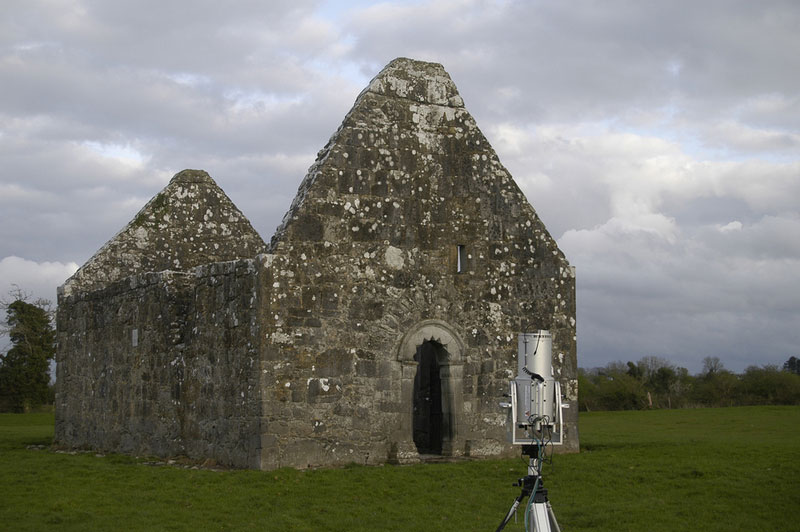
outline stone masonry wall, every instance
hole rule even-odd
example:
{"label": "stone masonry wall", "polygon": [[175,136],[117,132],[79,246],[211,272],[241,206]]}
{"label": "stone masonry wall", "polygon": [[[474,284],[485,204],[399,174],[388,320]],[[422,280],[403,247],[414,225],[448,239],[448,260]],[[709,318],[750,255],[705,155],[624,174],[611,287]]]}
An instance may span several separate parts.
{"label": "stone masonry wall", "polygon": [[[263,388],[265,395],[264,450],[271,449],[261,463],[270,467],[414,460],[411,420],[412,400],[410,388],[417,370],[415,361],[401,353],[405,336],[430,323],[439,323],[457,339],[446,346],[449,352],[461,355],[446,366],[451,377],[460,381],[452,383],[456,434],[446,454],[484,456],[511,452],[505,444],[505,412],[497,406],[516,370],[516,332],[531,327],[552,330],[556,368],[571,402],[575,404],[574,359],[574,323],[567,317],[574,306],[574,277],[553,259],[535,269],[538,274],[522,284],[504,274],[514,260],[490,259],[490,246],[478,243],[470,248],[476,260],[466,274],[456,274],[449,246],[439,250],[403,250],[381,242],[336,244],[322,242],[316,245],[298,244],[273,258],[269,280],[271,292],[263,330],[266,334]],[[569,418],[569,443],[576,448],[575,419]],[[504,287],[502,294],[492,293],[499,284]],[[313,253],[316,261],[303,260]]]}
{"label": "stone masonry wall", "polygon": [[187,424],[183,433],[188,456],[212,457],[222,463],[241,467],[260,468],[261,411],[260,368],[261,335],[259,329],[262,312],[259,291],[259,259],[245,259],[237,261],[212,264],[196,268],[194,300],[191,310],[189,344],[185,360],[186,388],[183,398]]}
{"label": "stone masonry wall", "polygon": [[[271,296],[264,299],[266,336],[264,386],[267,408],[263,429],[278,454],[261,462],[269,466],[414,460],[416,453],[411,437],[412,387],[417,368],[413,350],[425,339],[445,337],[448,356],[442,362],[442,386],[447,389],[448,438],[442,451],[448,454],[493,455],[511,452],[505,441],[505,413],[497,405],[516,369],[516,333],[544,328],[552,331],[556,373],[573,408],[567,412],[567,448],[577,449],[574,272],[472,119],[441,65],[397,59],[372,81],[312,166],[291,208],[271,243]],[[458,246],[464,247],[459,274]]]}
{"label": "stone masonry wall", "polygon": [[145,455],[172,456],[183,455],[240,467],[260,467],[260,393],[258,389],[258,306],[256,300],[256,269],[253,259],[205,265],[192,274],[169,272],[137,275],[111,285],[106,289],[62,298],[59,302],[56,442],[63,445]]}
{"label": "stone masonry wall", "polygon": [[153,455],[178,454],[175,442],[181,438],[177,400],[179,396],[182,367],[175,364],[175,355],[183,350],[187,311],[190,305],[189,276],[172,272],[162,272],[157,274],[142,274],[114,283],[103,290],[59,298],[57,368],[56,417],[55,440],[68,446]]}

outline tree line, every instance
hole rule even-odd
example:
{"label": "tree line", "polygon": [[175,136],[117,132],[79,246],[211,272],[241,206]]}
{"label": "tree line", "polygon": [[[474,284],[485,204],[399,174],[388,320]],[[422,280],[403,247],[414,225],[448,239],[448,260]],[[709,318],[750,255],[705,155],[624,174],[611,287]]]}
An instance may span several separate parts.
{"label": "tree line", "polygon": [[718,357],[706,357],[703,362],[703,369],[699,374],[691,375],[686,368],[678,367],[659,357],[649,356],[635,362],[612,362],[604,367],[587,370],[580,367],[578,382],[579,409],[583,411],[604,410],[634,410],[656,408],[681,408],[759,405],[800,405],[800,360],[793,356],[780,368],[774,365],[751,366],[739,374],[726,370]]}

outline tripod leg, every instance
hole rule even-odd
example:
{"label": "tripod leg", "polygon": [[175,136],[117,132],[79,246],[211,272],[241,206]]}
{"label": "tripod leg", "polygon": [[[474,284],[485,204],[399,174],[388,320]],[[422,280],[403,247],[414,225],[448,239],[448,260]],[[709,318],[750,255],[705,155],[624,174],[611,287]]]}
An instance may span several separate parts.
{"label": "tripod leg", "polygon": [[524,494],[516,498],[509,511],[504,519],[496,530],[495,532],[500,532],[504,528],[516,511],[521,501],[524,496]]}
{"label": "tripod leg", "polygon": [[538,503],[534,503],[531,508],[531,516],[535,532],[551,532],[551,522],[549,510],[549,504],[545,502]]}
{"label": "tripod leg", "polygon": [[562,532],[556,520],[556,518],[549,502],[547,502],[547,511],[552,532]]}

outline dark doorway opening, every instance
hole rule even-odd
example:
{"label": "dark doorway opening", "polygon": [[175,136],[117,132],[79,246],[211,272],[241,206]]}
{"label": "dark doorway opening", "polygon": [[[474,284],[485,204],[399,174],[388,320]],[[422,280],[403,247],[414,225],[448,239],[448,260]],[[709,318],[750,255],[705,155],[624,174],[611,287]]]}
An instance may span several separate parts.
{"label": "dark doorway opening", "polygon": [[426,341],[417,348],[415,359],[418,363],[417,371],[414,382],[413,409],[413,434],[414,442],[420,454],[442,454],[443,432],[443,403],[440,360],[444,360],[447,355],[442,345],[432,341]]}

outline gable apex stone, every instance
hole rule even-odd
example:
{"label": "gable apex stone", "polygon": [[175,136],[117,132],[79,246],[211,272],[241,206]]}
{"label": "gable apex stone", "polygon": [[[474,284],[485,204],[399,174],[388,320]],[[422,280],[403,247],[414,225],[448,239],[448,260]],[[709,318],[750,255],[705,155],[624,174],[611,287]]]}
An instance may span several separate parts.
{"label": "gable apex stone", "polygon": [[391,62],[377,75],[370,82],[365,91],[390,97],[406,98],[421,103],[454,107],[464,107],[464,103],[455,85],[449,75],[441,64],[421,61],[404,58],[397,58]]}

